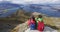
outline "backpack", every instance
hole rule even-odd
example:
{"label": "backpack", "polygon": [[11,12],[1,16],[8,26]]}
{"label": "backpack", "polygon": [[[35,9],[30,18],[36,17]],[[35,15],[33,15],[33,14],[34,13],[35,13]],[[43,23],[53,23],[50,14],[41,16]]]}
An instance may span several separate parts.
{"label": "backpack", "polygon": [[44,23],[39,21],[37,26],[37,30],[42,31],[44,30]]}
{"label": "backpack", "polygon": [[39,31],[43,31],[44,29],[44,23],[42,19],[41,18],[41,22],[39,19],[37,24],[37,28]]}

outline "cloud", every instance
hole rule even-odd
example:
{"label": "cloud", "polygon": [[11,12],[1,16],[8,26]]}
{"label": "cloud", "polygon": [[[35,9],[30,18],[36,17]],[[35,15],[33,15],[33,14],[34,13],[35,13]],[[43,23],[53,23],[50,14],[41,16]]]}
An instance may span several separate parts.
{"label": "cloud", "polygon": [[[30,4],[28,3],[32,4],[30,3],[34,4],[38,4],[43,3],[41,4],[46,3],[47,4],[48,3],[52,3],[50,4],[55,3],[60,3],[60,0],[4,0],[7,1],[11,1],[12,3],[23,4]],[[2,0],[0,0],[0,1],[4,1]]]}
{"label": "cloud", "polygon": [[3,0],[0,0],[1,1]]}

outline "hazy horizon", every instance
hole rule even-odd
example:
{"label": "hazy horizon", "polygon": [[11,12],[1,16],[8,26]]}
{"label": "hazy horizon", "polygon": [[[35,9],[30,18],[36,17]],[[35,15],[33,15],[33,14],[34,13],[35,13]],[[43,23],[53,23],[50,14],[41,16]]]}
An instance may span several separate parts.
{"label": "hazy horizon", "polygon": [[60,0],[0,0],[0,2],[3,1],[8,1],[12,3],[21,4],[60,4]]}

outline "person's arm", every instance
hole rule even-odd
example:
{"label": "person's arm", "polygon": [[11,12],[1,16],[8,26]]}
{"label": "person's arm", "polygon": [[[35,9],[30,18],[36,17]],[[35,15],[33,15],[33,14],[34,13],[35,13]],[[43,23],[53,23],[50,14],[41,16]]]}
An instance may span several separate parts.
{"label": "person's arm", "polygon": [[35,19],[38,24],[38,18],[35,18]]}
{"label": "person's arm", "polygon": [[30,20],[31,19],[27,20],[27,24],[30,25]]}

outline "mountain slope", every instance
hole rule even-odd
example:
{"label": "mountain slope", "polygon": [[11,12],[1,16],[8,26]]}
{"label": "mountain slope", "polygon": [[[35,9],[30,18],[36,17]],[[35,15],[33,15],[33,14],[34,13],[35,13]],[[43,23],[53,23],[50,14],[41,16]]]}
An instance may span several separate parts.
{"label": "mountain slope", "polygon": [[[58,5],[56,5],[54,6],[54,5],[40,5],[40,4],[31,4],[24,7],[23,9],[27,11],[30,11],[30,12],[39,12],[39,13],[42,13],[48,15],[48,16],[53,16],[54,17],[55,16],[55,17],[60,17],[60,12],[59,12],[59,9],[56,9],[59,8],[60,6],[58,7]],[[55,7],[55,6],[57,6]],[[56,8],[57,7],[57,8]]]}
{"label": "mountain slope", "polygon": [[0,3],[0,17],[6,17],[17,11],[18,8],[19,10],[20,5],[11,3],[7,3],[4,2]]}

